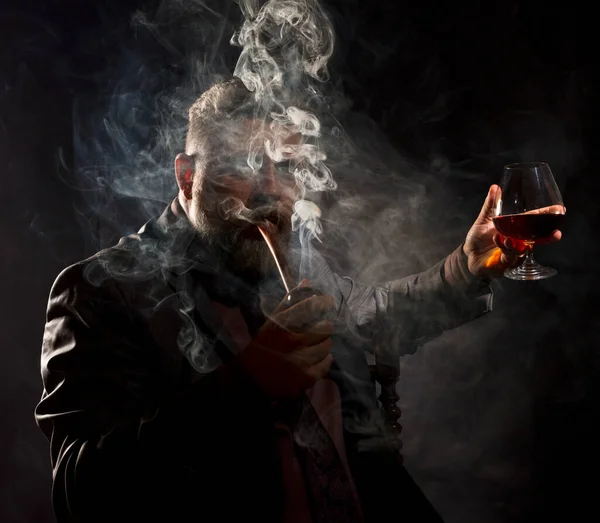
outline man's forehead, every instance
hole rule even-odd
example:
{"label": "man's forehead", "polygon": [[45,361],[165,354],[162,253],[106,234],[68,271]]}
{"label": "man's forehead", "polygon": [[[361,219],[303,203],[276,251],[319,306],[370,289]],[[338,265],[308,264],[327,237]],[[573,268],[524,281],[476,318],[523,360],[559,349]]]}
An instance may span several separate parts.
{"label": "man's forehead", "polygon": [[221,130],[219,138],[222,143],[233,153],[246,153],[269,142],[272,144],[289,145],[297,145],[301,144],[303,138],[302,134],[276,121],[267,121],[255,119],[248,119],[241,121],[233,122],[227,127]]}

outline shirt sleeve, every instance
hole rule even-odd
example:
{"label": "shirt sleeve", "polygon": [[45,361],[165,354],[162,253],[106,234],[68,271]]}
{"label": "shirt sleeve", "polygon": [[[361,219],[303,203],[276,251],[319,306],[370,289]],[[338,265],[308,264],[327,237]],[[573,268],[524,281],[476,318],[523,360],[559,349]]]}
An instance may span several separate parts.
{"label": "shirt sleeve", "polygon": [[446,331],[473,320],[492,310],[493,293],[488,280],[475,278],[468,270],[466,257],[461,244],[455,251],[425,271],[379,285],[361,285],[349,277],[341,277],[330,270],[324,260],[319,262],[319,274],[329,274],[334,281],[340,304],[346,304],[351,320],[361,337],[399,347],[400,355],[413,353],[424,343]]}

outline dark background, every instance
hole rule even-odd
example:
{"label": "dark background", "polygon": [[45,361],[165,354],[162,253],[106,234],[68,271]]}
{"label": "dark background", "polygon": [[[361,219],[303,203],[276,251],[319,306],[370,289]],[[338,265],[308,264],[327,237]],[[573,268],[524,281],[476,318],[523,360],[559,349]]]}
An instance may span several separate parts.
{"label": "dark background", "polygon": [[[423,174],[424,197],[431,196],[422,228],[404,233],[405,241],[423,247],[428,255],[413,258],[426,261],[458,243],[477,214],[489,185],[499,180],[502,164],[520,160],[546,160],[554,170],[569,213],[562,243],[538,250],[540,260],[558,268],[560,276],[541,282],[496,281],[494,313],[444,335],[403,360],[402,399],[406,465],[448,522],[524,522],[561,518],[574,522],[597,518],[598,412],[600,362],[595,301],[599,286],[596,239],[598,182],[592,145],[597,129],[592,116],[594,31],[591,12],[572,2],[550,4],[542,1],[466,2],[340,1],[327,2],[340,36],[332,73],[342,84],[355,112],[368,114],[398,151]],[[0,195],[0,244],[2,248],[1,339],[0,522],[52,522],[49,502],[51,481],[48,446],[33,421],[33,409],[41,393],[39,354],[48,291],[59,271],[142,222],[124,198],[113,204],[122,230],[100,230],[78,178],[76,144],[86,140],[74,117],[83,110],[99,115],[116,77],[123,74],[123,52],[130,45],[152,62],[159,82],[144,84],[148,99],[163,85],[177,80],[177,52],[167,51],[131,28],[131,13],[141,2],[5,1],[0,14]],[[90,129],[102,129],[102,118],[93,117]],[[371,274],[385,277],[389,263]],[[146,129],[151,128],[152,118],[141,119]]]}

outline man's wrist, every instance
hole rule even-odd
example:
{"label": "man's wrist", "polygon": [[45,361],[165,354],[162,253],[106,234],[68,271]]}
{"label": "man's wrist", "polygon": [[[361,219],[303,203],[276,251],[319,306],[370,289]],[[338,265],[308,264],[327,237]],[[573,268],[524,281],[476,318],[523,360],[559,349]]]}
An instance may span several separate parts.
{"label": "man's wrist", "polygon": [[469,269],[469,260],[464,248],[465,246],[464,242],[447,257],[444,264],[444,277],[446,282],[452,287],[456,289],[470,294],[473,293],[477,294],[481,293],[482,289],[486,289],[489,285],[490,280],[485,277],[474,275]]}

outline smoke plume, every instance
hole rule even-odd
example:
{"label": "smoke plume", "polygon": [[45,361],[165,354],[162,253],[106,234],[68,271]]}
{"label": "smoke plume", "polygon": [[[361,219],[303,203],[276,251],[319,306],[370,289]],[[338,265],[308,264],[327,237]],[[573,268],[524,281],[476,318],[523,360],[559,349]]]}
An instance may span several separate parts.
{"label": "smoke plume", "polygon": [[[323,129],[319,117],[327,112],[327,105],[317,84],[327,81],[329,77],[327,66],[334,49],[334,30],[330,20],[317,0],[269,0],[260,7],[256,0],[241,0],[240,5],[245,21],[232,39],[232,43],[240,47],[241,51],[234,73],[253,94],[260,113],[256,115],[260,130],[252,135],[247,164],[255,171],[259,171],[264,153],[276,165],[284,163],[302,191],[301,197],[296,203],[292,220],[293,229],[298,231],[301,249],[299,274],[301,278],[309,273],[311,241],[323,231],[320,222],[321,211],[315,203],[304,199],[307,193],[334,190],[337,185],[326,163],[327,155],[320,143],[323,139]],[[310,111],[287,102],[298,98],[304,107],[312,106]],[[295,135],[300,135],[299,143],[288,145],[287,139]]]}

